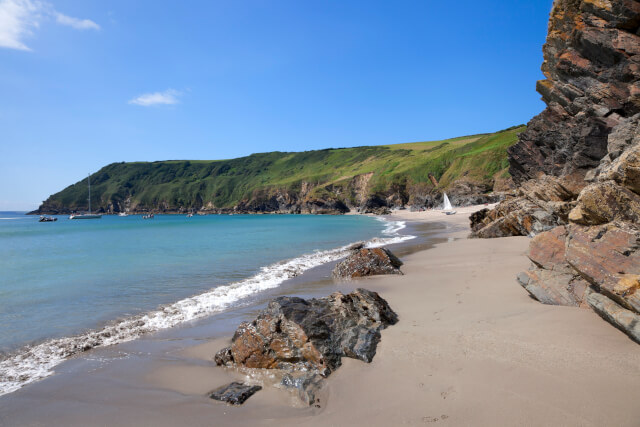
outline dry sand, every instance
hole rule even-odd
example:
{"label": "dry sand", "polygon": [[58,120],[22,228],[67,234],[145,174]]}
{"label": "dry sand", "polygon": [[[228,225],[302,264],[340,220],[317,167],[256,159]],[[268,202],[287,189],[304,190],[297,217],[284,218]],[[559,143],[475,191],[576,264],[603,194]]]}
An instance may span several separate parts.
{"label": "dry sand", "polygon": [[[351,423],[373,425],[431,424],[459,426],[500,425],[599,426],[640,425],[640,347],[588,309],[542,305],[530,298],[515,280],[516,274],[530,265],[524,254],[530,241],[525,236],[488,240],[464,239],[442,244],[406,258],[403,277],[378,277],[365,280],[361,286],[378,291],[400,315],[400,323],[383,331],[381,344],[373,362],[369,365],[350,360],[329,379],[329,399],[324,412],[304,422],[315,425],[343,425]],[[400,211],[394,217],[425,221],[442,218],[439,212],[415,213]],[[445,219],[460,224],[466,223],[471,207]]]}
{"label": "dry sand", "polygon": [[[392,218],[413,221],[446,221],[452,225],[449,242],[405,257],[404,276],[374,277],[342,285],[342,289],[364,287],[379,292],[399,315],[401,322],[384,330],[378,352],[371,364],[349,359],[326,381],[320,408],[292,406],[292,399],[284,392],[268,386],[238,408],[209,400],[204,394],[212,388],[243,376],[212,365],[211,354],[228,343],[228,337],[184,350],[181,357],[170,358],[137,378],[134,367],[120,376],[117,383],[102,390],[93,384],[83,401],[54,406],[48,398],[46,381],[18,401],[24,407],[39,408],[43,412],[33,418],[18,414],[0,414],[0,425],[15,425],[16,420],[25,425],[233,425],[355,425],[378,426],[413,425],[488,426],[640,426],[640,347],[588,309],[542,305],[530,298],[515,280],[516,274],[530,266],[524,254],[530,239],[521,237],[486,240],[468,239],[468,214],[479,207],[457,209],[458,215],[446,216],[439,212],[394,212]],[[86,386],[81,377],[73,387],[76,394]]]}

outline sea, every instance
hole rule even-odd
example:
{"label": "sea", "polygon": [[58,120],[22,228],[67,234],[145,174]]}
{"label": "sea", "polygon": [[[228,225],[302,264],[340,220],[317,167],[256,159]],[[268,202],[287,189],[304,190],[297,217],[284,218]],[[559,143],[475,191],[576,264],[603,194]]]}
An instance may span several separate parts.
{"label": "sea", "polygon": [[56,216],[56,222],[38,222],[38,217],[19,212],[0,212],[0,395],[8,394],[52,374],[55,367],[67,359],[92,348],[103,347],[133,340],[141,336],[234,309],[254,297],[312,269],[345,257],[351,244],[362,241],[371,247],[403,242],[415,237],[406,233],[404,222],[359,215],[331,216],[305,215],[211,215],[187,217],[183,215],[157,215],[151,220],[139,216],[105,216],[96,220],[71,220],[66,216]]}

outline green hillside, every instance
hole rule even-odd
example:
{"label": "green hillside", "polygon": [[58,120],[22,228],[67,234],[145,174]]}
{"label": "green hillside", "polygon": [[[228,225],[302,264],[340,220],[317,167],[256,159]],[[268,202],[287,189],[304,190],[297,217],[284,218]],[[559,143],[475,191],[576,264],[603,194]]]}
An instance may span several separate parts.
{"label": "green hillside", "polygon": [[[492,134],[479,135],[436,141],[298,152],[279,152],[261,153],[230,160],[204,161],[171,161],[116,163],[108,165],[91,175],[93,209],[105,211],[136,210],[170,210],[210,208],[232,208],[241,202],[268,196],[276,191],[298,194],[306,188],[312,188],[303,195],[312,199],[341,199],[344,203],[354,205],[358,202],[353,186],[354,177],[371,173],[365,190],[368,195],[378,194],[385,195],[397,188],[417,184],[430,185],[428,174],[432,174],[440,180],[440,187],[445,189],[460,178],[489,184],[495,175],[508,167],[506,149],[517,141],[517,135],[526,128],[519,126]],[[85,209],[87,196],[86,179],[51,196],[40,208],[38,212],[62,212]]]}

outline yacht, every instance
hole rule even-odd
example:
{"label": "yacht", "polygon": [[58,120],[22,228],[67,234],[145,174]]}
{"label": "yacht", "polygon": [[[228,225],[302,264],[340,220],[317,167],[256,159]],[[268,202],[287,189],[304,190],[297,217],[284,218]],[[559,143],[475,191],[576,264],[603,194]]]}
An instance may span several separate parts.
{"label": "yacht", "polygon": [[71,214],[68,219],[99,219],[103,216],[100,214],[93,214],[91,213],[91,209],[90,178],[90,173],[88,176],[88,204],[89,206],[88,213],[80,214]]}

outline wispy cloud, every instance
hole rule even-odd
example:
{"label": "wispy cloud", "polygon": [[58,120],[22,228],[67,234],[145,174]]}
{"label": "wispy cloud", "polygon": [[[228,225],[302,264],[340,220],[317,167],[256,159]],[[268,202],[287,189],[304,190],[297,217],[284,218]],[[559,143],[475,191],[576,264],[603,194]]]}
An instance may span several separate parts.
{"label": "wispy cloud", "polygon": [[162,92],[147,93],[140,95],[130,100],[128,104],[133,104],[141,106],[170,105],[179,103],[179,98],[182,94],[182,92],[172,89],[168,89]]}
{"label": "wispy cloud", "polygon": [[0,47],[29,51],[29,47],[22,41],[27,37],[33,35],[33,29],[38,28],[41,18],[38,6],[29,0],[0,0]]}
{"label": "wispy cloud", "polygon": [[68,26],[80,30],[86,30],[91,29],[96,30],[100,30],[100,26],[93,21],[86,19],[80,19],[68,16],[58,12],[56,12],[56,21],[60,24]]}
{"label": "wispy cloud", "polygon": [[99,30],[100,26],[91,20],[74,18],[63,14],[55,10],[53,6],[48,2],[36,0],[0,0],[0,47],[28,51],[32,50],[26,44],[25,39],[34,35],[34,31],[39,28],[41,22],[47,19],[54,19],[59,24],[69,26],[75,29],[82,30]]}

